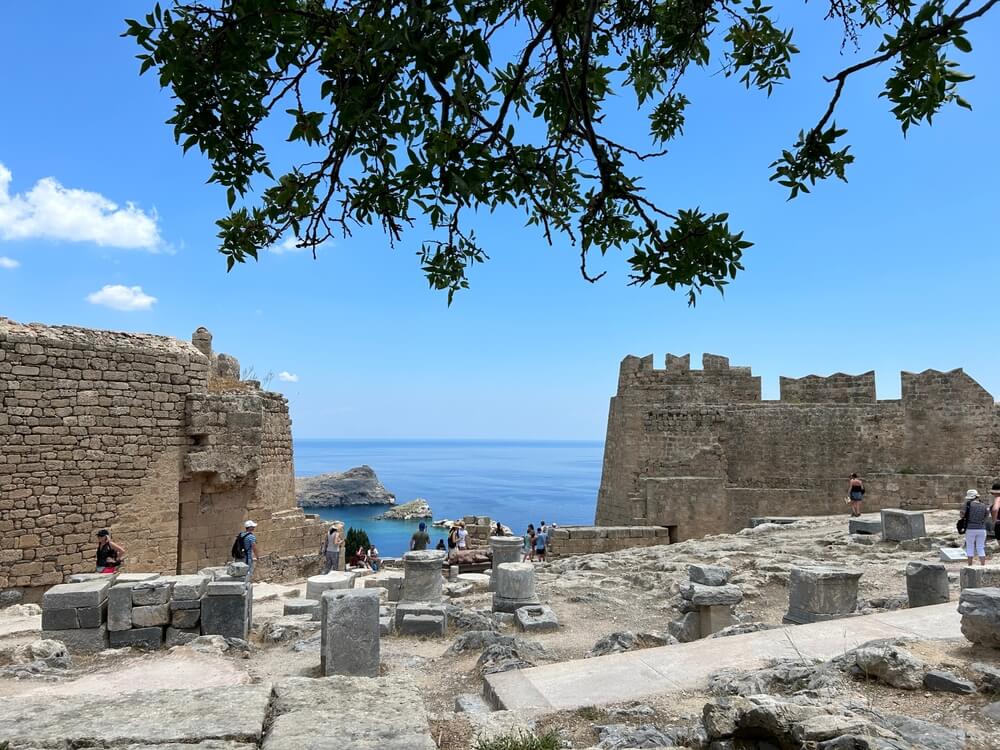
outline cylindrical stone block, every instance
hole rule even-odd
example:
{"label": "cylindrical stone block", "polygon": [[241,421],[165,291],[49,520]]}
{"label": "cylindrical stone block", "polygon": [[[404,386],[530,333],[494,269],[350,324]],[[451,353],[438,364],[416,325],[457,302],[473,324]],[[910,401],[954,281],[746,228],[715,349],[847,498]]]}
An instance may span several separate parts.
{"label": "cylindrical stone block", "polygon": [[284,615],[311,615],[314,619],[318,619],[318,610],[320,605],[320,601],[304,598],[297,598],[284,601],[283,612]]}
{"label": "cylindrical stone block", "polygon": [[435,550],[408,551],[403,555],[404,573],[403,589],[401,601],[418,602],[433,602],[440,601],[443,597],[443,587],[442,564],[446,556],[443,552]]}
{"label": "cylindrical stone block", "polygon": [[535,592],[534,564],[530,563],[504,563],[494,568],[495,587],[493,601],[493,610],[500,612],[513,612],[520,607],[539,604]]}
{"label": "cylindrical stone block", "polygon": [[323,591],[334,590],[351,589],[353,586],[355,574],[351,572],[339,572],[335,571],[324,575],[313,576],[307,579],[306,594],[305,598],[320,601]]}
{"label": "cylindrical stone block", "polygon": [[[494,572],[499,564],[520,562],[522,556],[523,536],[491,536],[489,540],[492,554],[492,564]],[[491,577],[489,590],[495,591],[495,575]]]}
{"label": "cylindrical stone block", "polygon": [[948,572],[944,564],[915,561],[908,563],[906,570],[906,580],[908,601],[910,608],[947,603],[950,599]]}

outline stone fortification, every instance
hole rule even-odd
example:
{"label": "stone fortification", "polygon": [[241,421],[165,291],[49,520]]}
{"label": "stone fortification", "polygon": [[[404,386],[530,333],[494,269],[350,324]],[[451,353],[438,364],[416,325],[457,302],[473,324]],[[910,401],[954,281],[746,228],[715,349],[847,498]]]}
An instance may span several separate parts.
{"label": "stone fortification", "polygon": [[887,508],[932,508],[958,501],[970,486],[985,494],[1000,471],[1000,412],[991,395],[961,370],[902,373],[902,399],[876,400],[874,373],[780,379],[780,401],[762,401],[760,379],[747,367],[731,367],[725,357],[705,354],[701,371],[690,369],[690,356],[666,355],[666,369],[654,369],[653,357],[626,357],[621,364],[617,395],[611,400],[596,523],[603,525],[652,525],[669,527],[672,541],[736,530],[747,525],[751,517],[817,515],[844,512],[848,475],[855,471],[866,480],[865,511]]}
{"label": "stone fortification", "polygon": [[239,381],[239,364],[232,356],[212,353],[210,332],[200,327],[189,344],[169,337],[17,323],[0,317],[0,588],[45,586],[61,582],[68,573],[93,571],[97,528],[110,527],[115,541],[127,548],[127,570],[188,573],[226,560],[234,537],[248,517],[258,521],[259,552],[292,556],[315,552],[323,535],[323,524],[295,507],[290,424],[286,399],[279,394],[263,391],[255,381]]}

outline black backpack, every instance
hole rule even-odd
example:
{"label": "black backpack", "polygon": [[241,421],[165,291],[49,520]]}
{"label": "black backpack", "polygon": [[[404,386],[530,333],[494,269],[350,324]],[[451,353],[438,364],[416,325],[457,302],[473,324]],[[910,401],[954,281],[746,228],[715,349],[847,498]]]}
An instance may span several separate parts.
{"label": "black backpack", "polygon": [[234,560],[245,560],[246,554],[244,541],[246,536],[246,532],[240,532],[237,536],[233,544],[231,552],[231,558]]}

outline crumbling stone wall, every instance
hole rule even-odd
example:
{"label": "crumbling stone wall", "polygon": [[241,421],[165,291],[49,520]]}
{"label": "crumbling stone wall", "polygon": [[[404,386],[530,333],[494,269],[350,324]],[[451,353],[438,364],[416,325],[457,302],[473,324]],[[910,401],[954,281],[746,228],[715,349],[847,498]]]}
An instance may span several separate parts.
{"label": "crumbling stone wall", "polygon": [[211,353],[211,333],[201,328],[189,343],[166,337],[18,323],[0,317],[0,588],[45,586],[61,582],[67,574],[93,570],[97,528],[108,527],[128,552],[128,570],[189,572],[225,560],[234,537],[248,517],[259,521],[260,552],[275,551],[288,556],[316,553],[324,524],[295,507],[290,426],[285,398],[261,390],[256,382],[239,380],[239,364],[234,358]]}
{"label": "crumbling stone wall", "polygon": [[876,400],[874,373],[781,379],[781,400],[761,401],[760,380],[746,367],[730,367],[724,357],[705,355],[702,370],[690,370],[690,358],[667,355],[665,370],[654,369],[652,357],[626,357],[621,365],[617,395],[611,401],[596,522],[602,525],[645,524],[670,527],[675,540],[740,529],[754,516],[843,513],[848,475],[856,471],[866,479],[866,510],[888,507],[928,508],[956,502],[970,486],[985,492],[1000,471],[1000,412],[991,395],[961,370],[902,373],[902,399]]}

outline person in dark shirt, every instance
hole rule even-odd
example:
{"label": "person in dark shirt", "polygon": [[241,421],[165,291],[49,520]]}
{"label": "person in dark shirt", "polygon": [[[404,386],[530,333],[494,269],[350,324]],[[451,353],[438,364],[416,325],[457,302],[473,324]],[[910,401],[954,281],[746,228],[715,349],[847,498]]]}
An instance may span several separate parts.
{"label": "person in dark shirt", "polygon": [[419,551],[426,550],[431,541],[426,531],[426,524],[423,522],[419,522],[418,531],[411,536],[410,547],[410,551]]}
{"label": "person in dark shirt", "polygon": [[115,573],[124,562],[125,555],[125,551],[121,546],[114,543],[111,539],[110,532],[106,529],[100,529],[96,534],[98,542],[96,557],[96,572],[101,573]]}
{"label": "person in dark shirt", "polygon": [[977,490],[971,488],[967,493],[961,514],[961,518],[965,523],[966,554],[968,559],[968,565],[973,565],[974,559],[978,554],[982,566],[986,565],[985,541],[986,535],[986,521],[990,516],[990,506],[980,500]]}

